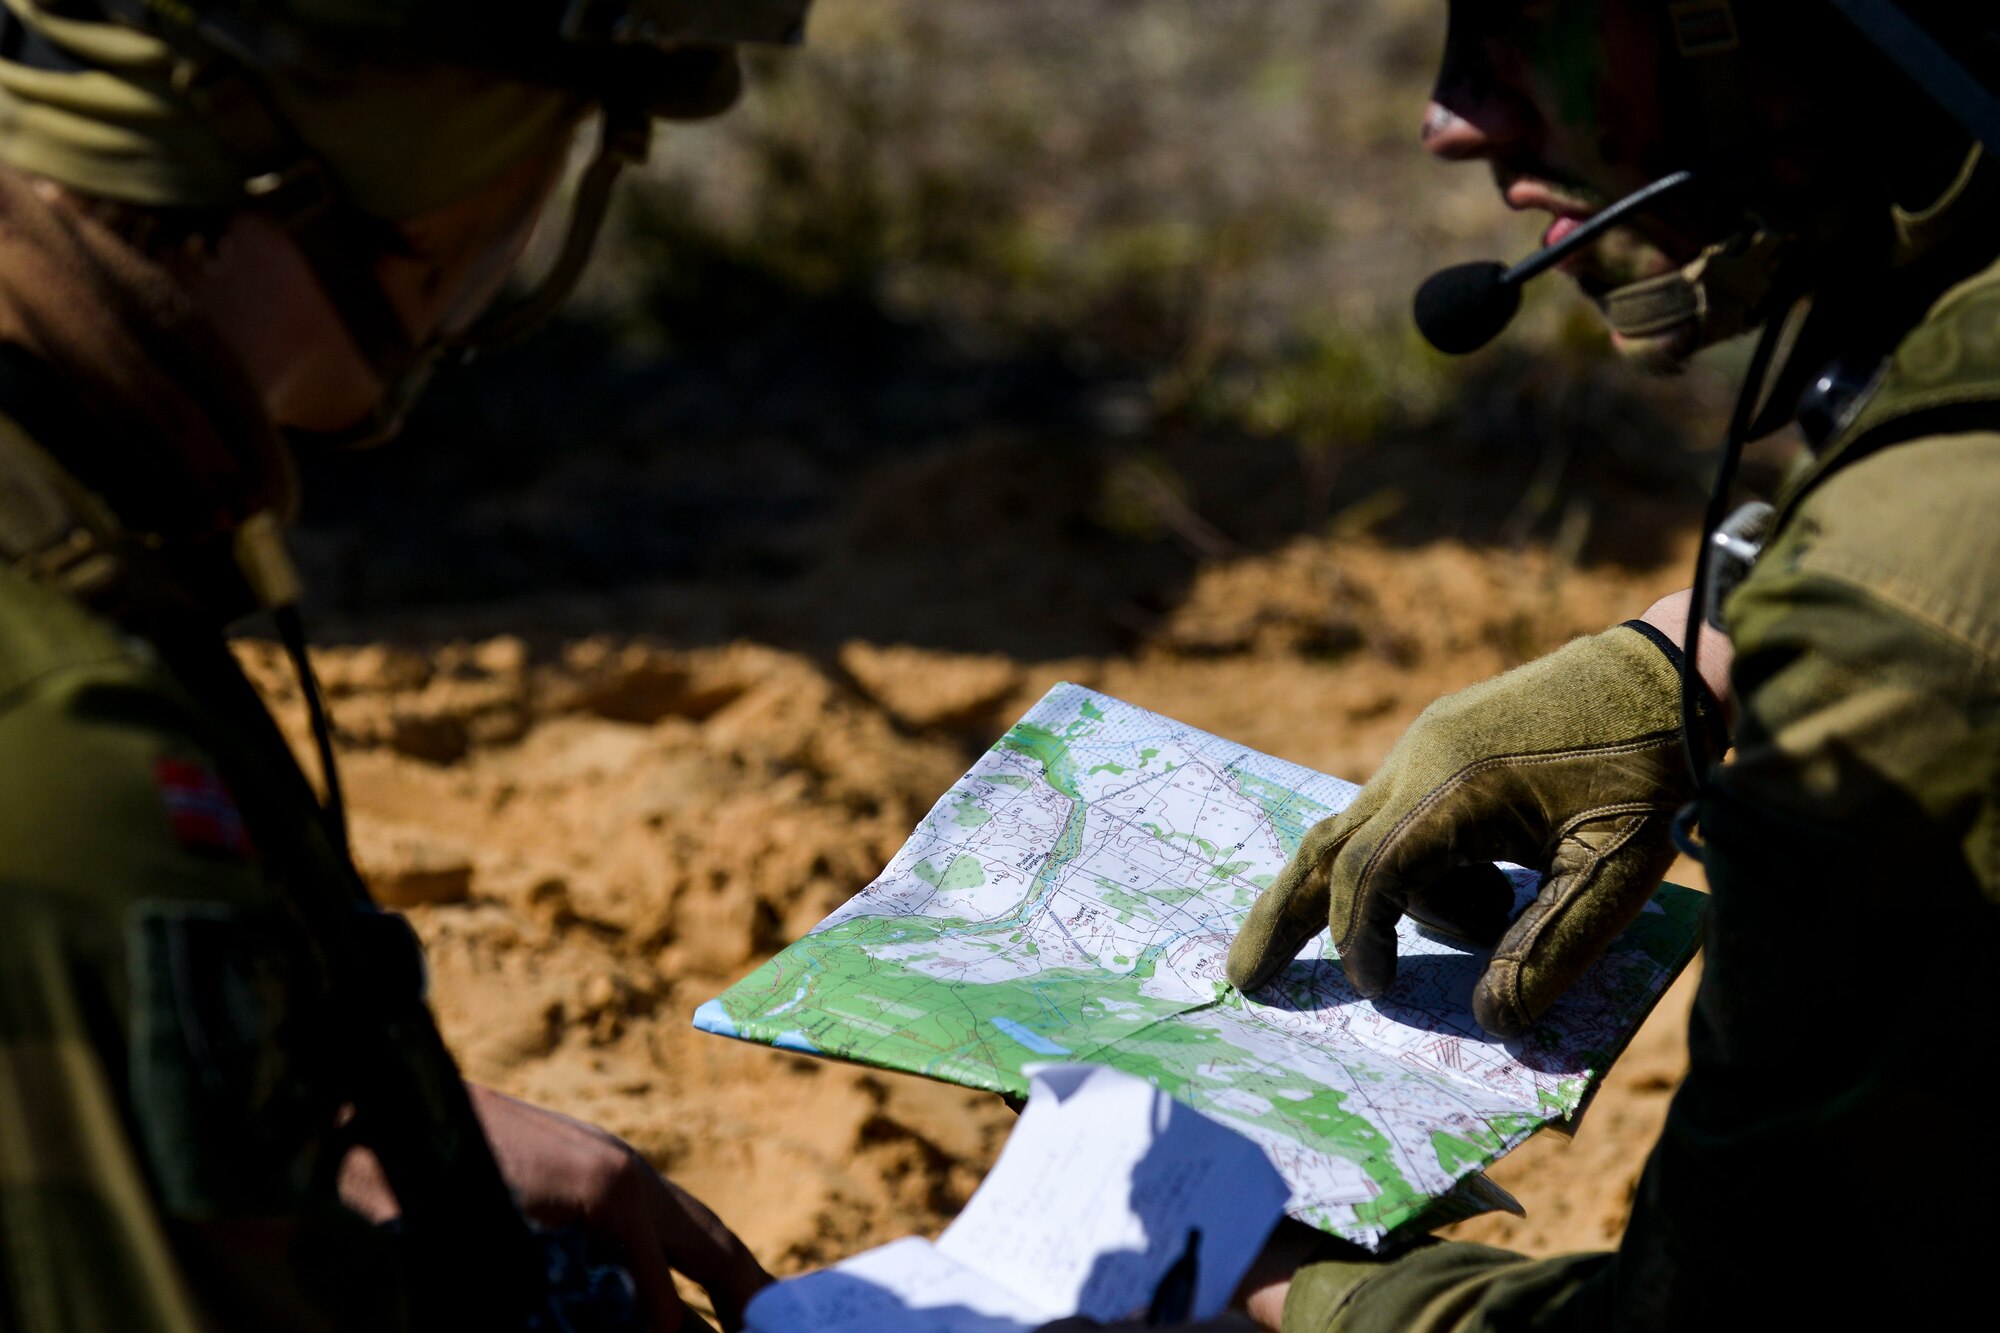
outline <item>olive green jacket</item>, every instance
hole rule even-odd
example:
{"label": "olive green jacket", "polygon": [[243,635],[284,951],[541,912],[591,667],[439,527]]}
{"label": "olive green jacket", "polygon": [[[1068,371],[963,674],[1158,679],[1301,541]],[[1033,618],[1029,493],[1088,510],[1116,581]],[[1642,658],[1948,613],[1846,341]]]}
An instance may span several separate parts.
{"label": "olive green jacket", "polygon": [[1286,1331],[1789,1327],[1926,1326],[1930,1313],[1980,1307],[1991,1288],[1981,1257],[2000,1227],[2000,1154],[1990,1145],[1989,1065],[2000,1052],[2000,1006],[1990,970],[2000,963],[2000,265],[1950,291],[1904,341],[1860,416],[1785,487],[1776,537],[1725,609],[1736,654],[1731,685],[1740,716],[1733,757],[1715,771],[1699,811],[1712,897],[1703,973],[1689,1030],[1689,1071],[1644,1171],[1618,1251],[1535,1261],[1481,1246],[1436,1243],[1385,1263],[1325,1263],[1302,1270],[1285,1307]]}
{"label": "olive green jacket", "polygon": [[[87,225],[63,218],[0,176],[0,363],[0,507],[0,1331],[400,1328],[406,1303],[397,1246],[338,1203],[335,1182],[350,1095],[322,934],[301,904],[352,892],[307,789],[225,653],[217,617],[186,610],[187,629],[224,670],[194,682],[152,645],[55,588],[115,594],[99,563],[58,539],[71,513],[50,492],[136,520],[148,549],[209,551],[232,511],[284,488],[243,463],[270,457],[261,410],[161,273]],[[21,407],[47,388],[55,416],[31,431]],[[192,525],[159,542],[151,518]]]}
{"label": "olive green jacket", "polygon": [[312,938],[267,864],[215,756],[241,747],[136,643],[63,598],[0,569],[0,1329],[388,1328],[399,1324],[387,1241],[339,1205],[333,1189],[343,1097],[329,1043],[326,978]]}

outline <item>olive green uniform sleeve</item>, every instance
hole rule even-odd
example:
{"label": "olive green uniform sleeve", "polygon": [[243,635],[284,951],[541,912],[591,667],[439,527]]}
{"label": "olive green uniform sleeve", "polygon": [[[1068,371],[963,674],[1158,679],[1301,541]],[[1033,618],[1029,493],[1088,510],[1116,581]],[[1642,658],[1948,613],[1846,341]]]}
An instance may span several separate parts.
{"label": "olive green uniform sleeve", "polygon": [[[321,989],[309,941],[287,909],[208,759],[213,735],[145,652],[63,599],[0,569],[0,1331],[364,1327],[360,1312],[384,1289],[367,1278],[372,1231],[338,1207],[332,1186],[338,1102],[316,999]],[[351,1268],[314,1275],[303,1241]],[[393,1311],[375,1308],[371,1327],[395,1327]]]}
{"label": "olive green uniform sleeve", "polygon": [[156,794],[131,782],[143,763],[132,727],[78,724],[93,699],[126,696],[141,669],[126,648],[41,591],[0,573],[0,927],[0,1294],[0,1325],[24,1330],[115,1327],[143,1330],[194,1329],[198,1316],[157,1210],[122,1100],[125,990],[119,894],[130,891],[99,862],[121,858],[151,881],[200,878],[176,873],[166,828],[147,838],[128,826],[166,823]]}
{"label": "olive green uniform sleeve", "polygon": [[1469,1244],[1434,1244],[1387,1263],[1303,1269],[1285,1309],[1285,1330],[1685,1329],[1714,1327],[1921,1326],[1985,1297],[2000,1157],[1990,1146],[1989,1067],[2000,1044],[2000,1004],[1990,972],[2000,953],[2000,434],[1968,434],[1903,443],[1840,470],[1807,498],[1728,607],[1740,717],[1734,759],[1719,769],[1701,807],[1712,898],[1704,971],[1690,1027],[1690,1069],[1643,1175],[1618,1252],[1535,1261]]}

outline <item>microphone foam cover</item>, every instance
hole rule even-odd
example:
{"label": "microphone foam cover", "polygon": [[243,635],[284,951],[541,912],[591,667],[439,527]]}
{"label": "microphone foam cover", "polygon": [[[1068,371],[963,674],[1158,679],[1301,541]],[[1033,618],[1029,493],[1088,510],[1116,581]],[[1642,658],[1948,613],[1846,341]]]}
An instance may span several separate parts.
{"label": "microphone foam cover", "polygon": [[1503,281],[1507,268],[1495,261],[1465,263],[1438,272],[1424,282],[1414,298],[1414,318],[1420,333],[1439,351],[1458,356],[1480,349],[1500,334],[1517,314],[1522,300],[1519,285]]}

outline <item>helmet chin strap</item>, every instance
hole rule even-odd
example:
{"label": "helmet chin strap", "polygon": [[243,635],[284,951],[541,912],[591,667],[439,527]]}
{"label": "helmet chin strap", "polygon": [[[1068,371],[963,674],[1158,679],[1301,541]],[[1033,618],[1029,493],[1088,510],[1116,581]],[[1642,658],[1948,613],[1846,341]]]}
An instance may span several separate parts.
{"label": "helmet chin strap", "polygon": [[586,267],[607,216],[615,184],[625,169],[643,164],[651,146],[652,120],[642,109],[614,106],[603,109],[598,150],[579,181],[561,249],[545,275],[524,295],[512,303],[489,312],[464,333],[450,338],[451,347],[473,354],[515,342],[549,319],[572,293]]}
{"label": "helmet chin strap", "polygon": [[[1667,347],[1672,360],[1748,331],[1768,319],[1782,263],[1791,248],[1784,233],[1748,217],[1735,233],[1705,248],[1694,260],[1674,271],[1616,289],[1597,300],[1610,328],[1627,340]],[[1762,143],[1751,111],[1740,37],[1731,0],[1684,0],[1669,7],[1668,22],[1693,117],[1702,125],[1706,185],[1717,198],[1742,198],[1758,173]]]}
{"label": "helmet chin strap", "polygon": [[1980,82],[1939,40],[1889,0],[1830,0],[1831,5],[1877,49],[1992,154],[2000,155],[2000,98]]}
{"label": "helmet chin strap", "polygon": [[1707,247],[1695,260],[1676,270],[1615,289],[1598,299],[1609,327],[1625,338],[1640,341],[1671,340],[1679,351],[1690,352],[1737,336],[1763,323],[1773,312],[1773,295],[1791,239],[1768,228],[1747,227],[1729,240]]}
{"label": "helmet chin strap", "polygon": [[270,218],[293,239],[351,343],[382,387],[378,402],[362,419],[339,431],[288,430],[292,442],[311,449],[352,449],[389,439],[442,361],[513,340],[547,318],[573,290],[604,222],[613,186],[626,165],[644,160],[650,141],[650,117],[638,105],[606,105],[597,154],[580,183],[561,252],[545,278],[518,304],[497,312],[463,333],[442,332],[419,342],[382,287],[375,263],[382,255],[408,250],[407,240],[393,223],[355,208],[323,159],[299,137],[251,74],[251,62],[225,38],[199,24],[176,23],[163,33],[179,57],[173,75],[175,90],[201,111],[242,169],[242,206]]}
{"label": "helmet chin strap", "polygon": [[286,435],[297,447],[318,451],[351,450],[376,446],[394,437],[418,397],[441,365],[466,360],[519,339],[549,319],[572,293],[601,234],[616,182],[626,167],[643,163],[650,147],[651,119],[642,111],[628,106],[604,109],[597,152],[579,182],[558,256],[540,280],[518,300],[487,313],[466,330],[441,332],[421,344],[414,343],[398,316],[393,340],[365,334],[373,320],[356,321],[336,292],[361,284],[387,305],[373,271],[335,287],[328,269],[313,263],[315,273],[341,318],[351,341],[374,371],[383,389],[372,409],[351,426],[333,431],[286,430]]}

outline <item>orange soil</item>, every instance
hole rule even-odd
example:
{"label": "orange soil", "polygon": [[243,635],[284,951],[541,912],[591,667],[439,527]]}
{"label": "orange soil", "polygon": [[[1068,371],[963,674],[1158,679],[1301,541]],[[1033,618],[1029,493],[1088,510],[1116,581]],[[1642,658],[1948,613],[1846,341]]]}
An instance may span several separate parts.
{"label": "orange soil", "polygon": [[[605,1125],[712,1204],[775,1272],[795,1272],[910,1232],[936,1232],[971,1193],[1006,1135],[1012,1117],[992,1096],[730,1042],[691,1030],[692,1010],[866,884],[944,787],[1051,682],[1066,677],[1316,768],[1365,778],[1412,716],[1433,697],[1638,611],[1676,583],[1678,560],[1654,572],[1565,570],[1540,551],[1476,551],[1447,541],[1399,550],[1364,538],[1302,537],[1273,553],[1211,562],[1130,654],[1040,662],[853,641],[823,660],[752,641],[691,649],[599,637],[558,642],[535,653],[510,636],[420,650],[373,645],[319,654],[340,728],[360,859],[383,900],[407,910],[429,945],[439,1019],[470,1077]],[[1617,1235],[1645,1152],[1680,1073],[1689,982],[1681,983],[1616,1070],[1573,1139],[1544,1134],[1493,1172],[1528,1206],[1528,1217],[1476,1219],[1456,1233],[1542,1253],[1603,1244]],[[297,694],[271,646],[246,642],[241,651],[300,742]]]}

